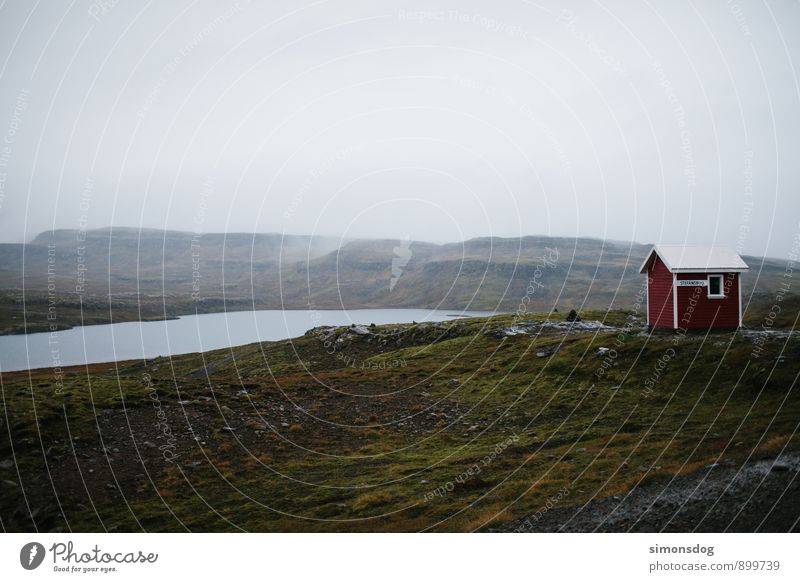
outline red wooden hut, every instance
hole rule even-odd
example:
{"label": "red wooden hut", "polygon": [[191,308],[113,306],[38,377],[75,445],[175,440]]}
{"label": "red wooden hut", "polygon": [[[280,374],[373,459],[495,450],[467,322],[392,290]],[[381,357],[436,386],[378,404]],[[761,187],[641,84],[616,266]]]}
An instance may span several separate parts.
{"label": "red wooden hut", "polygon": [[749,268],[739,255],[728,247],[695,245],[655,245],[640,268],[640,273],[647,273],[648,325],[659,328],[682,329],[713,328],[736,328],[741,326],[742,315],[741,296],[741,275]]}

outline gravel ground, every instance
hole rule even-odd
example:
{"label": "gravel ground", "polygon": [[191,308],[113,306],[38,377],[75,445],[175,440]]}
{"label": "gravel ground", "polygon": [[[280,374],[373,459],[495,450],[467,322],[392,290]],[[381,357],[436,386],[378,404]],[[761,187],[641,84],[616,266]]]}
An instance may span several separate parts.
{"label": "gravel ground", "polygon": [[792,453],[778,457],[754,460],[740,466],[712,465],[694,474],[676,477],[634,488],[627,494],[592,501],[585,505],[552,508],[539,514],[538,520],[534,516],[512,522],[494,531],[539,532],[629,532],[779,532],[800,531],[800,454]]}

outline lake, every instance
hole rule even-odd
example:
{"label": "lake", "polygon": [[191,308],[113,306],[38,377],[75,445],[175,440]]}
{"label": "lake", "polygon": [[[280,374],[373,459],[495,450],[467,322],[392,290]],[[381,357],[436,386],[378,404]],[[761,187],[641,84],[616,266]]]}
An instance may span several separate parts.
{"label": "lake", "polygon": [[492,313],[417,309],[363,309],[346,311],[326,310],[307,311],[301,310],[265,310],[189,315],[166,321],[133,322],[77,327],[68,330],[20,335],[0,336],[0,371],[5,372],[48,367],[60,367],[122,360],[143,359],[211,350],[262,341],[272,341],[301,336],[311,328],[324,325],[378,324],[445,321],[464,316],[484,316]]}

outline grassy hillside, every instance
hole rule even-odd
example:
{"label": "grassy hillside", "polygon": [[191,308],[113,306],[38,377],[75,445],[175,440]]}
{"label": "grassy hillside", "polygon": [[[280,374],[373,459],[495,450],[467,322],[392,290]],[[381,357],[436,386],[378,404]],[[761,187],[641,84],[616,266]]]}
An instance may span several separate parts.
{"label": "grassy hillside", "polygon": [[[650,246],[633,243],[534,236],[513,239],[483,238],[445,245],[393,240],[361,240],[343,241],[322,237],[282,236],[273,234],[210,234],[199,236],[181,232],[127,229],[102,230],[85,232],[64,231],[42,234],[28,245],[0,245],[0,333],[18,333],[27,330],[48,329],[47,310],[53,300],[57,308],[56,325],[62,328],[80,324],[171,317],[187,313],[250,309],[306,309],[310,304],[319,309],[406,307],[515,311],[524,300],[528,310],[548,311],[553,308],[632,309],[644,281],[637,271]],[[753,270],[743,279],[746,304],[755,290],[756,294],[750,318],[761,319],[763,310],[771,306],[787,266],[776,260],[746,257]]]}
{"label": "grassy hillside", "polygon": [[[738,466],[748,460],[799,451],[796,433],[800,411],[797,384],[800,343],[792,333],[721,332],[693,334],[645,333],[641,316],[627,312],[584,312],[584,321],[570,328],[562,314],[490,317],[431,324],[316,329],[297,339],[157,360],[77,367],[58,377],[53,370],[2,374],[2,432],[12,438],[0,440],[0,517],[6,530],[223,531],[467,531],[497,528],[532,515],[547,506],[578,506],[594,499],[607,499],[715,464]],[[790,508],[776,512],[793,520],[799,508],[796,488],[781,495]]]}

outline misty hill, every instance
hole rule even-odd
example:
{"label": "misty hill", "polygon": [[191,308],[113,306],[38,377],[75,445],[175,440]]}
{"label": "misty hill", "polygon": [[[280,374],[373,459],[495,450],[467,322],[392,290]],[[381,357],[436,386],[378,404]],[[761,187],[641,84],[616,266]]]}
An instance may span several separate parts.
{"label": "misty hill", "polygon": [[[612,307],[630,310],[644,282],[637,270],[651,245],[593,239],[532,236],[517,238],[478,238],[459,243],[442,244],[394,240],[340,240],[332,237],[237,233],[196,235],[186,232],[124,228],[87,231],[61,230],[41,234],[28,244],[0,244],[0,288],[7,296],[19,296],[23,286],[23,257],[26,300],[48,292],[48,282],[61,302],[75,301],[80,293],[85,304],[99,298],[115,301],[160,297],[162,312],[182,313],[230,308],[306,308],[310,305],[320,309],[408,307],[516,310],[524,300],[527,310]],[[773,294],[786,267],[777,260],[745,257],[752,270],[744,279],[744,293],[749,294],[758,279],[758,291]]]}
{"label": "misty hill", "polygon": [[28,244],[0,244],[0,289],[21,289],[24,257],[25,288],[34,291],[46,289],[49,277],[56,282],[58,294],[84,293],[91,295],[125,295],[130,293],[181,295],[191,289],[198,276],[208,291],[205,296],[222,296],[223,273],[237,280],[241,273],[268,271],[276,272],[276,265],[281,262],[294,263],[322,256],[337,248],[340,240],[332,237],[286,236],[275,234],[211,234],[197,235],[187,232],[124,228],[85,231],[63,230],[42,233]]}

